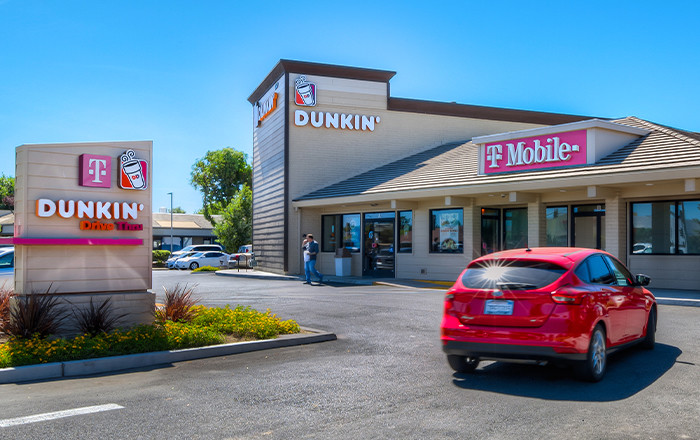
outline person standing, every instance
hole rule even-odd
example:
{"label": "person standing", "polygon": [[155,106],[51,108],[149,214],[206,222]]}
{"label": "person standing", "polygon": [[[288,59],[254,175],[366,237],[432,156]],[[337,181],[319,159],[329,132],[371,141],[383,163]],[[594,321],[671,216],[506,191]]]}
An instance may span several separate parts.
{"label": "person standing", "polygon": [[305,274],[306,280],[304,284],[311,284],[311,276],[312,272],[319,280],[321,284],[323,280],[323,275],[315,268],[317,256],[319,252],[319,244],[314,239],[312,234],[307,234],[302,244],[302,247],[304,254]]}

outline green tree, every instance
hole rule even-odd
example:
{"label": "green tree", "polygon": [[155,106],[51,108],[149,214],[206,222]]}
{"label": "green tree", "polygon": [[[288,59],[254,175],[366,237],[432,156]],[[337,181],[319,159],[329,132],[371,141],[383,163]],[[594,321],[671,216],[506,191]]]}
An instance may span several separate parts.
{"label": "green tree", "polygon": [[252,189],[245,183],[232,200],[226,207],[222,214],[222,218],[214,227],[214,233],[220,242],[228,252],[233,252],[243,245],[251,243],[252,237]]}
{"label": "green tree", "polygon": [[172,209],[172,213],[181,213],[183,214],[187,212],[182,208],[179,206]]}
{"label": "green tree", "polygon": [[0,209],[13,209],[14,207],[15,178],[13,177],[5,176],[3,173],[0,177]]}
{"label": "green tree", "polygon": [[216,224],[212,216],[223,213],[235,196],[244,185],[252,188],[252,167],[247,161],[247,154],[228,147],[214,151],[208,151],[204,158],[197,160],[192,168],[191,179],[191,184],[202,193],[203,202],[202,213],[212,224]]}

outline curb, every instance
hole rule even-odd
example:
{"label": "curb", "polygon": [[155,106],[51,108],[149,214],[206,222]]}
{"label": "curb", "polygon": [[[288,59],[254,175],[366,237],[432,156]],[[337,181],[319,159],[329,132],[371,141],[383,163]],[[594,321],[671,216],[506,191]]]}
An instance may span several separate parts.
{"label": "curb", "polygon": [[281,335],[275,339],[242,342],[176,350],[125,355],[74,361],[59,362],[0,369],[0,384],[84,376],[104,373],[117,372],[130,369],[166,365],[176,362],[237,354],[269,349],[323,342],[336,340],[337,336],[331,332],[326,332],[304,327],[300,328],[306,331],[314,334],[303,334]]}
{"label": "curb", "polygon": [[700,299],[684,299],[674,298],[660,297],[656,297],[657,304],[662,305],[682,306],[691,307],[700,307]]}
{"label": "curb", "polygon": [[277,275],[263,274],[256,274],[253,272],[233,272],[218,271],[214,272],[217,276],[236,277],[240,277],[257,279],[278,280],[300,280],[300,278],[295,276]]}

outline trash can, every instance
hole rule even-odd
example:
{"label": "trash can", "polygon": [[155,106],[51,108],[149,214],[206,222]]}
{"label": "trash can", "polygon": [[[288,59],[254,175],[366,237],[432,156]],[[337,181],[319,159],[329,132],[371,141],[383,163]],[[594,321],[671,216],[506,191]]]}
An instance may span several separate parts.
{"label": "trash can", "polygon": [[336,248],[335,260],[336,276],[345,277],[351,275],[351,254],[349,250],[345,248]]}

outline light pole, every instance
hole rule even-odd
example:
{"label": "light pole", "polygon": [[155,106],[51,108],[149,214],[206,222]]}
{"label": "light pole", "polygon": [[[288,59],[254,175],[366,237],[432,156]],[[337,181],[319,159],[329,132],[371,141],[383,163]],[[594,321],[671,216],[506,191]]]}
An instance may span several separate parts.
{"label": "light pole", "polygon": [[173,193],[169,191],[168,195],[170,196],[170,244],[170,251],[172,255],[173,249]]}

